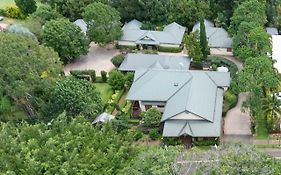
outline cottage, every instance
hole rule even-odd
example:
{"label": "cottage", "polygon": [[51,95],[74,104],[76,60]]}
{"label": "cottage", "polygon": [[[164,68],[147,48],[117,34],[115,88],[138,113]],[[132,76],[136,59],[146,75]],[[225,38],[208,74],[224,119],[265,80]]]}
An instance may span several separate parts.
{"label": "cottage", "polygon": [[222,108],[223,102],[223,94],[225,90],[230,84],[230,74],[226,72],[196,71],[183,70],[147,69],[146,71],[142,70],[136,70],[133,84],[128,93],[127,99],[134,102],[133,109],[133,116],[138,116],[141,111],[145,111],[152,107],[156,107],[163,113],[161,121],[164,123],[163,136],[166,137],[179,137],[184,136],[189,138],[196,137],[220,137],[221,133]]}
{"label": "cottage", "polygon": [[[207,20],[204,20],[205,27],[207,39],[208,41],[208,45],[210,48],[211,54],[232,54],[232,39],[224,28],[219,27],[215,27],[214,23],[211,22]],[[192,30],[192,32],[196,31],[197,29],[199,32],[200,28],[200,22],[197,22],[194,26]]]}
{"label": "cottage", "polygon": [[118,45],[123,46],[136,46],[142,49],[143,48],[153,47],[178,48],[181,46],[182,41],[185,31],[185,27],[182,26],[174,22],[166,26],[163,31],[141,30],[142,23],[137,20],[133,20],[128,23],[125,24],[122,29],[123,33],[123,35],[119,41],[118,40]]}
{"label": "cottage", "polygon": [[136,54],[130,53],[128,54],[127,54],[124,60],[118,69],[122,71],[135,71],[138,69],[158,68],[167,69],[177,69],[188,70],[190,65],[190,61],[189,57],[185,56],[170,56],[166,55],[148,54]]}

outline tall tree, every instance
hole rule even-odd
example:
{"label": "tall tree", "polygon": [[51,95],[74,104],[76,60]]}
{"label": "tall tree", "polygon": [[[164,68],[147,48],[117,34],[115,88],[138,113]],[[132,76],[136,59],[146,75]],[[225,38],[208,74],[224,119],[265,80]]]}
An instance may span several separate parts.
{"label": "tall tree", "polygon": [[37,41],[25,36],[4,32],[0,32],[0,88],[3,93],[12,99],[14,103],[20,106],[27,112],[28,116],[33,117],[37,116],[41,107],[45,105],[48,98],[47,93],[51,87],[55,86],[55,82],[59,77],[62,67],[57,54],[52,49],[39,45]]}
{"label": "tall tree", "polygon": [[210,50],[208,46],[208,42],[207,40],[205,27],[204,20],[202,17],[200,20],[200,42],[201,50],[203,58],[204,59],[206,60],[209,54],[210,54]]}
{"label": "tall tree", "polygon": [[99,2],[91,4],[85,8],[85,13],[84,11],[83,16],[88,25],[88,34],[91,40],[96,42],[100,44],[101,45],[105,45],[111,42],[120,38],[122,33],[121,30],[121,25],[119,13],[113,8],[109,6]]}
{"label": "tall tree", "polygon": [[192,62],[196,64],[201,64],[203,60],[203,56],[201,51],[201,47],[199,37],[198,31],[194,31],[196,32],[190,32],[190,34],[186,36],[184,40],[185,46],[188,52],[188,55],[192,58]]}
{"label": "tall tree", "polygon": [[34,0],[15,0],[15,2],[18,7],[22,12],[26,14],[30,14],[36,11],[37,7],[36,5],[36,1]]}
{"label": "tall tree", "polygon": [[267,22],[266,10],[266,6],[264,1],[254,0],[247,0],[249,1],[245,1],[240,4],[237,9],[235,9],[234,13],[231,19],[231,23],[230,25],[229,32],[233,35],[235,35],[237,33],[239,26],[242,22],[254,22],[263,27]]}
{"label": "tall tree", "polygon": [[68,115],[75,116],[82,115],[92,120],[98,115],[102,112],[103,104],[99,93],[96,89],[94,85],[89,82],[85,80],[76,79],[72,77],[69,77],[64,79],[57,82],[57,84],[52,91],[50,96],[50,100],[49,111],[50,115],[55,115],[63,112],[64,110]]}
{"label": "tall tree", "polygon": [[265,136],[268,134],[268,130],[266,124],[267,119],[265,117],[262,108],[262,104],[263,106],[262,100],[272,93],[272,89],[276,88],[280,84],[278,76],[276,72],[273,68],[273,62],[266,56],[261,56],[257,57],[247,58],[245,62],[245,67],[243,71],[239,72],[237,80],[240,91],[245,92],[249,92],[249,95],[244,106],[249,107],[251,114],[253,120],[255,125],[255,130],[258,136]]}
{"label": "tall tree", "polygon": [[89,40],[81,30],[79,27],[65,19],[60,19],[56,20],[52,20],[46,23],[44,27],[43,34],[43,41],[47,46],[51,47],[56,51],[58,52],[61,59],[64,63],[66,63],[70,62],[81,55],[88,53],[89,46],[90,42]]}

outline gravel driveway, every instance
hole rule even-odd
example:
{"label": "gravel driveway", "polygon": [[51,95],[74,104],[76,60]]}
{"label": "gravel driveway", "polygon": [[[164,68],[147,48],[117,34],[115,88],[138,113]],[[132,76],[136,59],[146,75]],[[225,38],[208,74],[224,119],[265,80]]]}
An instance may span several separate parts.
{"label": "gravel driveway", "polygon": [[119,54],[120,53],[118,49],[116,49],[111,45],[109,45],[103,48],[91,42],[91,46],[89,52],[86,56],[82,56],[78,59],[76,60],[72,63],[66,65],[64,69],[65,74],[68,75],[71,69],[72,70],[86,70],[88,69],[95,70],[97,75],[99,76],[100,75],[100,71],[104,70],[104,71],[108,72],[114,68],[114,66],[110,61],[112,57]]}

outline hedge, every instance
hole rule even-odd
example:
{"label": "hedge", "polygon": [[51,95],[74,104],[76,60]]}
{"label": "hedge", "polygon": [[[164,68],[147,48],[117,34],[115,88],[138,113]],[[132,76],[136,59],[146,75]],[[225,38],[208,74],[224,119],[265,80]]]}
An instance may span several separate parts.
{"label": "hedge", "polygon": [[118,105],[119,100],[120,100],[124,93],[124,90],[116,90],[114,94],[113,94],[111,98],[108,102],[107,105],[108,105],[106,109],[106,112],[111,113],[109,114],[113,113],[113,112],[115,109],[114,103],[116,105]]}
{"label": "hedge", "polygon": [[235,77],[235,76],[238,71],[238,67],[233,62],[222,57],[216,56],[209,56],[207,59],[207,61],[210,61],[212,66],[213,65],[214,65],[218,67],[224,65],[228,67],[230,72],[230,74],[232,78]]}
{"label": "hedge", "polygon": [[163,52],[169,52],[174,53],[178,53],[182,51],[182,47],[177,48],[169,47],[159,47],[158,51]]}
{"label": "hedge", "polygon": [[224,94],[224,99],[223,110],[222,115],[225,116],[228,111],[234,107],[235,107],[238,101],[238,95],[234,93],[229,89],[230,90],[227,90]]}
{"label": "hedge", "polygon": [[91,81],[94,82],[96,81],[96,74],[95,70],[71,70],[70,73],[71,75],[77,78],[81,78],[83,79],[89,77],[90,77]]}
{"label": "hedge", "polygon": [[218,138],[194,138],[193,143],[195,146],[211,146],[216,144],[217,145],[221,144],[220,143],[220,139]]}

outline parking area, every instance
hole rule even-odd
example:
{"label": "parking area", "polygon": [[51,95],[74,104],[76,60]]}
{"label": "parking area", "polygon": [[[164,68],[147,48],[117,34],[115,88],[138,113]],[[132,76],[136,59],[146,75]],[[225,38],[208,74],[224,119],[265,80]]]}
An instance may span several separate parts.
{"label": "parking area", "polygon": [[65,74],[68,75],[71,69],[72,70],[88,70],[86,69],[95,70],[98,77],[99,75],[100,77],[100,71],[104,70],[104,71],[108,72],[114,68],[114,66],[111,62],[110,59],[116,55],[120,54],[120,52],[117,48],[116,50],[113,45],[109,45],[105,47],[100,47],[96,44],[91,42],[91,46],[88,54],[79,58],[72,63],[66,65],[64,69]]}

